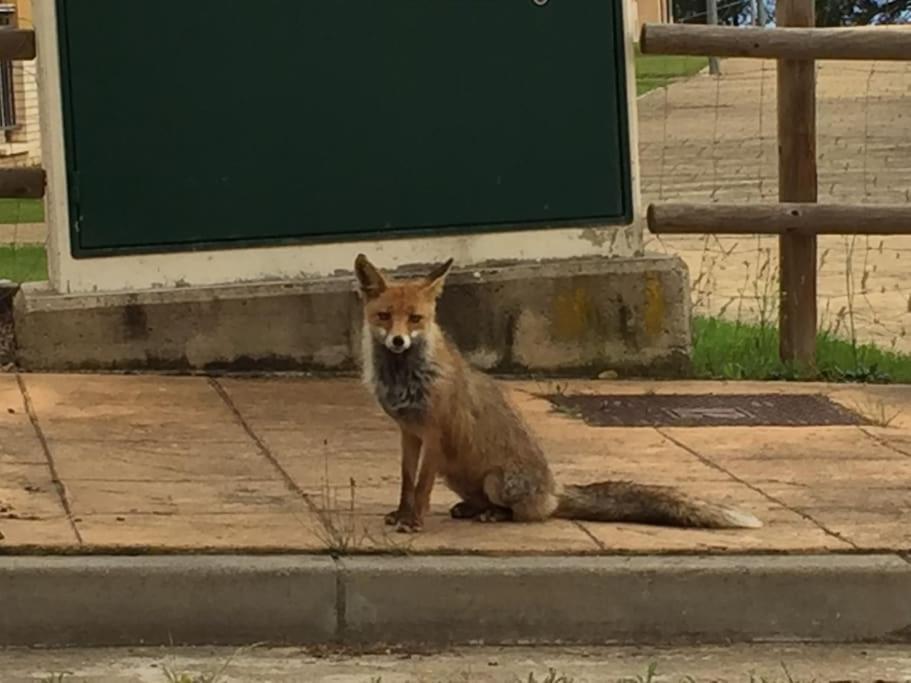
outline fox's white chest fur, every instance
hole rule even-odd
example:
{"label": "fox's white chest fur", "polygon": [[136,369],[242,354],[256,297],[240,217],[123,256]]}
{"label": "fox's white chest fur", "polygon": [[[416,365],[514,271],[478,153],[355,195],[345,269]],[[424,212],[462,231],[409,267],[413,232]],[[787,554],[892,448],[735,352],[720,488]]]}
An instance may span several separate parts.
{"label": "fox's white chest fur", "polygon": [[377,342],[365,329],[363,355],[363,379],[370,388],[379,404],[390,417],[407,422],[422,422],[430,409],[432,387],[440,372],[429,356],[430,348],[425,338],[416,338],[408,350],[401,353],[390,351],[384,344]]}

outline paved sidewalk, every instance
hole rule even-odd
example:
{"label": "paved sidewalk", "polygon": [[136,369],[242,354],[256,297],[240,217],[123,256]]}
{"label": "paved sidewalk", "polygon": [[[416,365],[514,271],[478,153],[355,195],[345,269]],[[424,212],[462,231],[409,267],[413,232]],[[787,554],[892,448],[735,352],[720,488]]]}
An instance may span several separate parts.
{"label": "paved sidewalk", "polygon": [[627,683],[647,679],[650,666],[656,667],[653,680],[746,683],[753,681],[906,681],[911,671],[911,658],[905,645],[798,645],[777,643],[760,645],[651,647],[483,647],[379,654],[343,653],[331,656],[301,648],[215,648],[11,649],[0,651],[0,664],[4,683],[32,683],[51,680],[50,672],[72,672],[62,680],[83,683],[168,683],[163,670],[200,682],[218,674],[219,683],[240,682],[301,683],[518,683],[525,681],[564,683]]}
{"label": "paved sidewalk", "polygon": [[598,428],[556,411],[537,394],[554,389],[537,382],[508,382],[511,393],[543,441],[559,477],[568,483],[620,478],[675,485],[711,500],[739,505],[765,520],[760,530],[710,531],[556,521],[532,525],[487,525],[448,519],[447,508],[456,500],[441,483],[434,491],[434,513],[422,535],[406,536],[388,532],[380,517],[395,506],[398,493],[398,440],[395,428],[373,405],[365,389],[355,379],[218,379],[187,377],[0,374],[0,553],[55,552],[320,551],[518,554],[696,553],[902,551],[911,548],[911,387],[727,383],[570,382],[567,392],[820,392],[869,415],[900,413],[888,427]]}

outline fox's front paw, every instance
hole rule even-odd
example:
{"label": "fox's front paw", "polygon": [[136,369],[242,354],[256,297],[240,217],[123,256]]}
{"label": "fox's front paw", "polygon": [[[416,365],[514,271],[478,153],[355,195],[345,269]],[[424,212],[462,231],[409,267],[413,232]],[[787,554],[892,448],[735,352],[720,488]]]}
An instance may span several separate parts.
{"label": "fox's front paw", "polygon": [[400,508],[385,515],[384,520],[386,525],[395,526],[407,519],[411,518],[414,514],[409,510]]}
{"label": "fox's front paw", "polygon": [[423,517],[412,512],[407,514],[400,516],[397,522],[396,527],[397,532],[402,533],[419,533],[423,528]]}

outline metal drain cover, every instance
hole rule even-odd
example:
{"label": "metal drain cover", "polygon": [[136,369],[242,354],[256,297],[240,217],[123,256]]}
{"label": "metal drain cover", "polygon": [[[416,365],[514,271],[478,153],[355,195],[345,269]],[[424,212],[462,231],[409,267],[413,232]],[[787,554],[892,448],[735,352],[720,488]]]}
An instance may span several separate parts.
{"label": "metal drain cover", "polygon": [[587,424],[595,426],[822,426],[870,424],[869,420],[820,394],[649,394],[645,395],[550,395],[546,397],[559,409],[582,418]]}

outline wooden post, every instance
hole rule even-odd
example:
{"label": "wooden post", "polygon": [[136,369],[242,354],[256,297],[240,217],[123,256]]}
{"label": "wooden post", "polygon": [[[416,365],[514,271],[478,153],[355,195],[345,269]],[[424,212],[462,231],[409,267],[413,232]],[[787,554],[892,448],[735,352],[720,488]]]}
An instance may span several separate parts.
{"label": "wooden post", "polygon": [[[815,61],[779,59],[777,69],[779,167],[779,202],[814,203],[817,199]],[[816,290],[817,240],[815,235],[782,234],[779,239],[780,269],[780,356],[783,361],[794,361],[809,368],[814,368],[817,324],[817,299]],[[814,0],[778,0],[776,21],[778,26],[814,26]]]}
{"label": "wooden post", "polygon": [[[718,26],[718,21],[717,0],[706,0],[706,9],[707,11],[706,24],[712,26]],[[719,62],[717,57],[709,57],[709,71],[711,75],[719,75],[720,71]]]}

